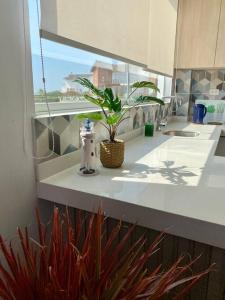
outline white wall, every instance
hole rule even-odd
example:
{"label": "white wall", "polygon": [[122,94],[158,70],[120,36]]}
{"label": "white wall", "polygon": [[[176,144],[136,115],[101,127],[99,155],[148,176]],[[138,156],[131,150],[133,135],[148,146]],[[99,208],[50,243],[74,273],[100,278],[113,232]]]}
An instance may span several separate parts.
{"label": "white wall", "polygon": [[[33,222],[34,208],[36,204],[36,199],[34,169],[32,154],[31,118],[34,108],[34,104],[32,98],[32,87],[31,64],[30,49],[29,38],[25,49],[23,21],[23,0],[1,0],[0,3],[0,234],[9,237],[13,236],[18,225],[26,225]],[[24,152],[23,145],[24,103],[24,70],[25,62],[24,58],[25,50],[27,54],[27,64],[29,73],[26,80],[26,87],[28,98],[28,102],[26,117],[26,143],[27,153]],[[27,14],[26,16],[26,22],[28,22]],[[28,27],[26,23],[26,31]]]}

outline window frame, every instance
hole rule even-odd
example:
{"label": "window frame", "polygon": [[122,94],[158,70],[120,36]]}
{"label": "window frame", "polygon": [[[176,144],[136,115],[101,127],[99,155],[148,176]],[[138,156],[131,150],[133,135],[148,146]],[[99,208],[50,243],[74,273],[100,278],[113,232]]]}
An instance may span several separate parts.
{"label": "window frame", "polygon": [[[75,103],[73,102],[64,102],[66,103],[60,102],[48,102],[49,109],[51,112],[51,114],[63,113],[70,112],[79,112],[85,111],[98,110],[98,107],[95,105],[88,102]],[[46,102],[40,103],[35,102],[35,115],[37,116],[42,115],[46,115],[48,112],[48,110]]]}

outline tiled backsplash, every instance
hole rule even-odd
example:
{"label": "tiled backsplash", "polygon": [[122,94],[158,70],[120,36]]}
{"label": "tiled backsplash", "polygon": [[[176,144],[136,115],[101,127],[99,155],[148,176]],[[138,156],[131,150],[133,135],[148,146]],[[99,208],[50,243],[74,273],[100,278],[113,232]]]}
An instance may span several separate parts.
{"label": "tiled backsplash", "polygon": [[[177,113],[180,115],[187,115],[191,118],[192,111],[192,107],[196,99],[213,101],[221,100],[225,100],[225,70],[176,70],[175,74],[176,80],[176,91],[177,95],[183,97],[183,105],[179,109]],[[218,90],[218,95],[213,95],[212,90],[216,90],[214,89]]]}
{"label": "tiled backsplash", "polygon": [[[39,161],[47,160],[73,152],[80,148],[80,131],[81,123],[76,119],[76,115],[72,114],[70,115],[62,115],[54,117],[44,117],[36,118],[34,124],[35,124],[36,146],[36,157],[43,157],[47,156],[51,153],[52,145],[52,133],[51,128],[53,128],[54,140],[54,154],[48,157]],[[118,135],[129,132],[135,129],[143,127],[146,122],[155,122],[157,115],[159,111],[159,105],[147,105],[132,108],[129,113],[130,117],[123,122],[120,126],[118,131]],[[107,133],[105,128],[101,124],[95,123],[96,140],[99,141],[107,137]],[[171,115],[171,105],[167,104],[163,108],[163,116],[167,116]]]}
{"label": "tiled backsplash", "polygon": [[[54,140],[54,154],[40,161],[52,159],[52,158],[62,156],[75,151],[80,148],[80,131],[81,123],[76,118],[75,114],[67,115],[69,114],[52,117],[41,117],[35,119],[36,149],[36,157],[44,157],[51,153],[52,145],[52,136],[51,127],[53,128]],[[225,100],[225,70],[176,70],[175,74],[176,78],[176,92],[177,96],[181,96],[183,100],[181,106],[177,108],[177,115],[188,116],[191,118],[193,102],[194,103],[196,99],[206,100],[210,100],[210,105],[212,105],[212,101]],[[145,123],[150,121],[155,122],[159,108],[159,105],[145,105],[130,109],[130,118],[124,121],[119,128],[118,134],[123,134],[144,126]],[[99,141],[107,137],[107,133],[104,127],[97,123],[95,124],[96,140]],[[167,104],[163,107],[164,115],[171,115],[171,106]],[[218,95],[210,95],[210,90],[217,89],[220,91]]]}
{"label": "tiled backsplash", "polygon": [[[191,76],[191,88],[192,100],[198,99],[213,100],[225,100],[225,70],[193,70]],[[218,91],[218,95],[211,95],[209,91],[213,89],[217,89]]]}

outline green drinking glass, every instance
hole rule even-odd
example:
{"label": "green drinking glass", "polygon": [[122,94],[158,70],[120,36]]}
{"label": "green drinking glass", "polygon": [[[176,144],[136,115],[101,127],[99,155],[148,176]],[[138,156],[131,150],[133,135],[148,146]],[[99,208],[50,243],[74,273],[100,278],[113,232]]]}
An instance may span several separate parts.
{"label": "green drinking glass", "polygon": [[154,124],[152,123],[147,123],[149,124],[145,124],[145,136],[150,137],[152,137],[154,133]]}

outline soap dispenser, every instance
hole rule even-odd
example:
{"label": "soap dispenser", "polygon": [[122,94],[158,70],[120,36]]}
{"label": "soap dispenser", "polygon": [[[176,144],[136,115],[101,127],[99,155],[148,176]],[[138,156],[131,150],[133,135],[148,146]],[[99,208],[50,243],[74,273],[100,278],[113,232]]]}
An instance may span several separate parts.
{"label": "soap dispenser", "polygon": [[95,139],[95,135],[93,123],[88,119],[86,119],[82,128],[81,129],[80,133],[81,139],[81,162],[79,172],[80,175],[88,176],[92,175],[96,175],[98,173],[96,169],[96,152]]}

